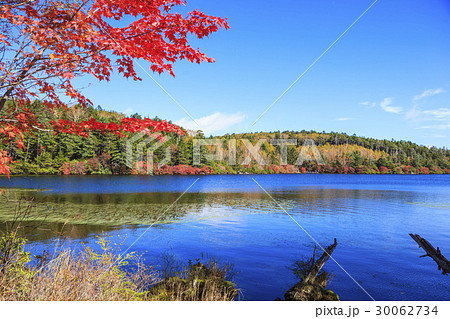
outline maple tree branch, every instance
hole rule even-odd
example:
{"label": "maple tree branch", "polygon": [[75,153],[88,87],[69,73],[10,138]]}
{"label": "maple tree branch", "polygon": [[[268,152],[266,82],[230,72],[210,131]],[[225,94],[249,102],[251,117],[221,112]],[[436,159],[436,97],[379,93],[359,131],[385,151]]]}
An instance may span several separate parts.
{"label": "maple tree branch", "polygon": [[[26,53],[24,52],[23,52],[23,48],[31,44],[32,41],[30,39],[26,45],[25,43],[27,39],[25,36],[20,46],[16,51],[16,53],[14,57],[11,61],[10,67],[9,68],[7,72],[5,75],[6,78],[7,74],[12,74],[11,71],[13,68],[16,62],[19,61],[19,54],[22,53]],[[24,57],[23,59],[25,59]]]}
{"label": "maple tree branch", "polygon": [[[4,1],[0,1],[0,7],[3,6],[8,6],[12,8],[15,8],[23,5],[26,4],[36,1],[37,0],[26,0],[20,1],[22,0],[17,1],[11,0],[8,0]],[[15,2],[18,2],[15,4],[11,4]]]}
{"label": "maple tree branch", "polygon": [[81,11],[84,6],[85,5],[90,1],[88,0],[87,0],[83,2],[73,14],[71,18],[70,17],[70,21],[74,21],[73,20],[77,14]]}
{"label": "maple tree branch", "polygon": [[[13,83],[10,83],[9,87],[0,99],[0,111],[2,110],[7,100],[11,95],[14,90],[27,76],[28,69],[24,68],[18,77],[19,79],[20,80]],[[32,67],[37,61],[38,59],[39,61],[40,56],[38,54],[30,63]]]}
{"label": "maple tree branch", "polygon": [[129,40],[134,38],[139,37],[146,35],[155,31],[156,30],[151,29],[153,30],[149,30],[149,31],[138,34],[131,36],[122,38],[124,39],[122,40]]}

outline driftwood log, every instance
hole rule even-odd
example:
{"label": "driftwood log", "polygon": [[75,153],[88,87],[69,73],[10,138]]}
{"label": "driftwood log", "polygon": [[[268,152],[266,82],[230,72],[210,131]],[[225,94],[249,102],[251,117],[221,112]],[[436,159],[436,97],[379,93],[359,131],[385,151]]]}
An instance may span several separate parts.
{"label": "driftwood log", "polygon": [[425,257],[429,256],[430,257],[436,262],[438,266],[438,270],[442,270],[443,275],[450,273],[450,263],[441,253],[438,246],[436,250],[427,240],[416,234],[412,234],[410,233],[411,238],[426,252],[426,254],[419,257]]}
{"label": "driftwood log", "polygon": [[312,265],[308,272],[303,279],[288,290],[284,296],[286,301],[338,301],[339,297],[332,291],[326,289],[327,284],[329,277],[328,273],[324,271],[325,272],[320,273],[321,270],[330,257],[337,245],[336,239],[334,239],[334,243],[327,247],[319,259],[315,260],[315,249],[312,261]]}
{"label": "driftwood log", "polygon": [[302,280],[303,284],[310,284],[314,283],[315,280],[320,271],[328,260],[335,249],[337,245],[337,241],[335,237],[334,242],[334,243],[327,247],[321,257],[316,261],[315,262],[311,268],[311,269],[303,281]]}

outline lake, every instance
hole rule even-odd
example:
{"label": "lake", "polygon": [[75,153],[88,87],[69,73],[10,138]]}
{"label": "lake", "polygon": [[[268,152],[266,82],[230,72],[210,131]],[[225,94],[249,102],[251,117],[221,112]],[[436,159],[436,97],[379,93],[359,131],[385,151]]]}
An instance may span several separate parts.
{"label": "lake", "polygon": [[[289,268],[295,260],[311,256],[316,242],[328,247],[337,237],[338,245],[332,256],[336,262],[329,260],[324,268],[334,276],[328,287],[345,300],[371,300],[369,294],[376,300],[450,300],[450,277],[442,275],[431,258],[418,258],[424,253],[410,237],[408,233],[417,233],[441,249],[443,255],[450,259],[450,175],[339,175],[296,174],[290,175],[162,176],[27,176],[0,178],[0,188],[17,188],[9,196],[32,196],[39,202],[35,218],[46,215],[45,230],[35,230],[29,235],[33,252],[51,248],[56,243],[54,231],[59,230],[66,221],[71,222],[63,228],[73,245],[82,241],[95,242],[95,236],[103,232],[122,242],[123,250],[139,239],[130,250],[142,253],[149,263],[156,263],[161,253],[168,253],[182,261],[192,260],[204,253],[234,264],[237,273],[234,280],[241,291],[240,300],[274,300],[298,281]],[[12,220],[14,203],[1,203],[0,221]]]}

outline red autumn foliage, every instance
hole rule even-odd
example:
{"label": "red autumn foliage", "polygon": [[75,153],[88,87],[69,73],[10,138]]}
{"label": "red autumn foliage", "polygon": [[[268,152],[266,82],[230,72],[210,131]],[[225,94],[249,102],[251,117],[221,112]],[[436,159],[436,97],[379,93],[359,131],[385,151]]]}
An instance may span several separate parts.
{"label": "red autumn foliage", "polygon": [[78,162],[73,165],[72,172],[70,173],[77,175],[85,175],[87,170],[84,162]]}
{"label": "red autumn foliage", "polygon": [[154,169],[154,173],[157,175],[206,175],[213,174],[214,172],[213,168],[212,168],[208,166],[204,166],[200,168],[193,167],[189,165],[179,165],[173,166],[163,165],[162,167]]}
{"label": "red autumn foliage", "polygon": [[[3,97],[8,99],[14,93],[15,98],[26,102],[30,96],[46,95],[44,102],[50,106],[65,106],[56,91],[61,90],[82,105],[90,101],[72,86],[72,79],[77,75],[90,74],[101,80],[109,81],[114,65],[118,72],[127,78],[138,80],[133,59],[144,59],[151,63],[151,71],[161,73],[166,71],[173,75],[172,66],[175,61],[185,59],[195,63],[215,61],[198,50],[191,47],[188,41],[190,34],[202,39],[222,27],[227,29],[228,25],[225,19],[207,15],[197,10],[190,12],[185,17],[172,11],[175,7],[186,4],[186,0],[154,0],[150,1],[134,0],[112,0],[70,1],[51,0],[43,1],[18,1],[2,2],[0,17],[3,27],[0,34],[0,43],[9,51],[18,52],[19,56],[6,60],[0,69],[5,78],[2,82],[9,85]],[[114,21],[120,21],[121,27],[112,25],[119,25]]]}
{"label": "red autumn foliage", "polygon": [[428,174],[430,173],[428,168],[426,167],[420,167],[417,171],[418,174]]}
{"label": "red autumn foliage", "polygon": [[63,175],[70,175],[71,173],[72,168],[72,164],[69,162],[65,162],[60,168],[59,170],[61,171]]}
{"label": "red autumn foliage", "polygon": [[273,173],[278,174],[282,173],[286,173],[286,171],[284,167],[279,165],[272,164],[268,166],[268,170]]}
{"label": "red autumn foliage", "polygon": [[402,169],[405,174],[410,174],[411,172],[411,170],[412,166],[410,165],[406,165],[402,167]]}
{"label": "red autumn foliage", "polygon": [[403,171],[401,167],[394,167],[392,171],[394,172],[392,173],[399,174],[403,174]]}
{"label": "red autumn foliage", "polygon": [[391,171],[387,168],[383,166],[380,166],[379,168],[379,172],[382,174],[389,174],[390,172]]}
{"label": "red autumn foliage", "polygon": [[100,162],[98,157],[94,157],[87,160],[87,164],[91,172],[98,172],[100,167]]}
{"label": "red autumn foliage", "polygon": [[155,169],[154,172],[157,175],[173,175],[173,168],[172,166],[164,165],[159,168]]}
{"label": "red autumn foliage", "polygon": [[6,175],[9,177],[10,170],[9,168],[9,164],[11,161],[11,157],[9,157],[6,151],[0,150],[0,175]]}
{"label": "red autumn foliage", "polygon": [[173,166],[173,174],[176,175],[188,175],[211,174],[213,173],[213,169],[207,166],[205,166],[201,168],[196,168],[189,165],[175,165],[177,166]]}
{"label": "red autumn foliage", "polygon": [[429,171],[433,174],[442,174],[444,171],[438,167],[436,166],[435,166]]}
{"label": "red autumn foliage", "polygon": [[65,162],[59,169],[63,175],[85,175],[88,171],[85,162],[77,162],[75,163]]}
{"label": "red autumn foliage", "polygon": [[140,161],[136,162],[131,171],[131,175],[143,175],[147,174],[147,163],[143,161]]}
{"label": "red autumn foliage", "polygon": [[[114,69],[125,77],[140,80],[135,71],[135,60],[142,59],[149,62],[151,71],[160,73],[167,72],[174,76],[172,66],[176,61],[185,59],[191,62],[215,61],[197,49],[192,48],[188,40],[192,36],[203,39],[221,28],[229,29],[226,19],[207,15],[197,10],[192,11],[185,16],[172,11],[178,6],[185,5],[186,0],[88,0],[84,1],[38,0],[32,1],[1,1],[0,20],[0,47],[4,53],[0,61],[0,109],[5,115],[0,117],[0,141],[6,144],[14,142],[23,149],[23,132],[47,129],[59,133],[67,133],[86,136],[92,131],[109,132],[122,137],[124,133],[141,131],[152,132],[173,132],[179,134],[184,134],[179,127],[164,121],[127,118],[118,123],[102,123],[93,119],[79,123],[61,119],[46,125],[37,121],[35,116],[27,107],[33,99],[40,99],[50,112],[56,108],[66,108],[67,104],[63,100],[67,98],[83,106],[92,103],[73,86],[72,79],[82,75],[92,75],[100,81],[109,81],[111,74]],[[0,174],[9,174],[8,158],[2,153],[0,163]]]}
{"label": "red autumn foliage", "polygon": [[[209,175],[214,173],[213,167],[205,166],[201,168],[193,167],[189,165],[178,165],[174,166],[164,165],[160,167],[156,164],[154,165],[153,174],[156,175]],[[147,174],[147,164],[141,161],[136,163],[131,172],[132,175],[143,175]]]}
{"label": "red autumn foliage", "polygon": [[[52,120],[53,129],[56,133],[63,133],[74,134],[85,137],[88,137],[90,132],[101,132],[105,133],[107,132],[118,135],[120,137],[126,136],[125,133],[129,132],[133,133],[142,132],[149,135],[153,132],[172,132],[181,135],[185,134],[181,128],[164,120],[157,121],[150,119],[125,118],[121,120],[121,125],[113,122],[109,123],[102,123],[92,118],[90,120],[77,123],[62,119],[57,122]],[[163,135],[158,135],[158,139],[163,139]]]}

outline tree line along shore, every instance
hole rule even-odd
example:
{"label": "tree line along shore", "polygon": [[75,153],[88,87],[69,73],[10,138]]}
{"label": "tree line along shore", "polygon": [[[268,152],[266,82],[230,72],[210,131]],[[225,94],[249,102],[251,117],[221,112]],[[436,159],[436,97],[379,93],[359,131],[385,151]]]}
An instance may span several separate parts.
{"label": "tree line along shore", "polygon": [[[155,139],[163,141],[162,145],[153,152],[153,166],[150,171],[145,157],[134,156],[131,166],[127,157],[127,138],[104,132],[91,132],[87,137],[71,134],[55,134],[50,131],[39,131],[24,134],[23,149],[12,143],[4,146],[12,160],[10,172],[13,175],[76,175],[99,174],[146,174],[150,172],[155,175],[235,174],[325,173],[340,174],[450,174],[450,149],[422,146],[406,141],[382,140],[335,132],[295,131],[247,133],[205,137],[201,131],[194,132],[186,130],[186,134],[166,133],[154,135]],[[56,110],[47,113],[39,101],[31,103],[30,108],[39,120],[44,123],[62,119],[78,122],[92,119],[105,123],[116,123],[125,118],[125,114],[90,106],[86,108],[75,105],[64,110]],[[194,163],[194,141],[200,139],[211,139],[220,140],[223,156],[221,160],[211,159],[217,150],[217,145],[205,145],[200,147],[200,163]],[[306,141],[313,143],[322,158],[319,163],[313,156],[299,164],[298,160]],[[281,155],[281,146],[272,144],[273,139],[283,139],[296,140],[298,145],[287,145],[284,164]],[[255,145],[260,141],[258,153],[263,163],[254,160],[243,140]],[[230,151],[230,139],[235,141],[235,158],[231,165],[228,155]],[[146,155],[150,145],[145,145],[141,151]],[[142,115],[134,114],[130,118],[142,119]],[[165,159],[165,165],[157,165]],[[135,143],[133,151],[137,151]]]}

